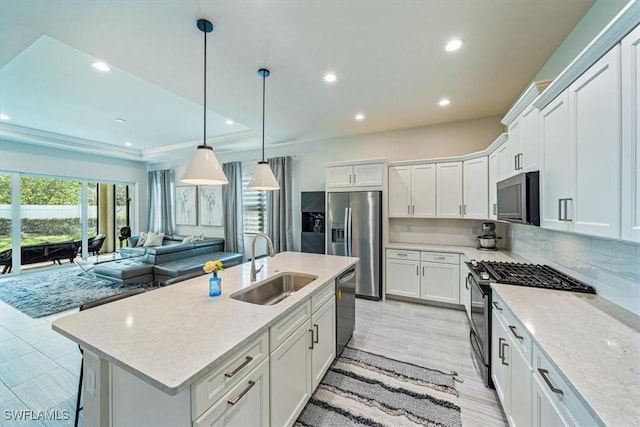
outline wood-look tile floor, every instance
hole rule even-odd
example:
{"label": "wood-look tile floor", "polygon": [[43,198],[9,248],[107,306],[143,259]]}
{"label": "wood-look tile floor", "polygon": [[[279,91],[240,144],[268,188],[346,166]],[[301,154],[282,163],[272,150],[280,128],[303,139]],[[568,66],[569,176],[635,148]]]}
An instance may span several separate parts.
{"label": "wood-look tile floor", "polygon": [[458,403],[461,408],[462,422],[463,426],[508,426],[499,404],[494,390],[485,387],[479,373],[474,367],[469,339],[469,326],[465,311],[391,300],[378,302],[361,299],[356,299],[356,327],[350,345],[366,351],[444,371],[456,371],[465,382],[456,384],[460,394]]}

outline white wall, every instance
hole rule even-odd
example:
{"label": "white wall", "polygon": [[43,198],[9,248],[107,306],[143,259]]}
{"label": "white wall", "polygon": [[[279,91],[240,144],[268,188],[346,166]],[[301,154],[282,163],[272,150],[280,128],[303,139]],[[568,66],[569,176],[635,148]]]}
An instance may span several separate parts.
{"label": "white wall", "polygon": [[[473,247],[478,245],[477,236],[483,234],[481,224],[487,221],[464,219],[431,219],[409,218],[390,218],[389,223],[389,242],[396,243],[435,244]],[[495,222],[496,228],[496,235],[500,238],[496,246],[501,249],[509,248],[509,224],[501,222]]]}
{"label": "white wall", "polygon": [[101,182],[126,183],[134,183],[135,193],[133,200],[137,202],[132,213],[133,229],[147,230],[147,169],[144,163],[122,160],[82,153],[22,143],[18,143],[0,139],[0,172],[17,172],[47,176],[89,179]]}

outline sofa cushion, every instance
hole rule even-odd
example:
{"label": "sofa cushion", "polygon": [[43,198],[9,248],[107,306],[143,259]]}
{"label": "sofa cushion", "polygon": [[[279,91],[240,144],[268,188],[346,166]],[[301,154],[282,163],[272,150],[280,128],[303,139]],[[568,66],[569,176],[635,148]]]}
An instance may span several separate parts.
{"label": "sofa cushion", "polygon": [[172,261],[154,266],[154,274],[158,282],[171,278],[180,276],[189,273],[201,270],[207,261],[216,260],[221,260],[225,268],[240,264],[243,260],[243,255],[238,253],[222,252],[214,252],[208,254]]}
{"label": "sofa cushion", "polygon": [[141,232],[138,237],[133,237],[131,238],[132,240],[135,239],[135,247],[143,247],[145,242],[147,238],[147,233]]}
{"label": "sofa cushion", "polygon": [[125,280],[153,273],[153,265],[144,263],[138,260],[125,259],[103,263],[95,265],[94,270],[96,275],[109,277],[122,280]]}
{"label": "sofa cushion", "polygon": [[120,253],[123,258],[127,258],[135,256],[141,256],[146,254],[147,249],[143,247],[124,247],[120,249]]}

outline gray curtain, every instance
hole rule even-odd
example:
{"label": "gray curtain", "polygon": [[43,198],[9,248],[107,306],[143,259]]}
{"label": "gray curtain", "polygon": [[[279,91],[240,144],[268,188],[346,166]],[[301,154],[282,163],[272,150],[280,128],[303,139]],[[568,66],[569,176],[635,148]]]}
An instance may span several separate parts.
{"label": "gray curtain", "polygon": [[148,177],[149,208],[148,217],[148,230],[157,233],[162,232],[166,235],[172,235],[175,231],[175,175],[173,170],[157,170],[155,171],[150,171]]}
{"label": "gray curtain", "polygon": [[223,170],[229,182],[228,184],[223,186],[223,203],[224,221],[225,243],[225,251],[229,252],[244,253],[243,226],[242,169],[241,162],[229,162],[222,165]]}
{"label": "gray curtain", "polygon": [[293,193],[292,186],[293,182],[292,175],[292,166],[293,158],[291,156],[271,158],[267,160],[280,186],[280,191],[267,191],[267,203],[268,233],[273,241],[275,252],[280,252],[293,250],[293,214],[292,197]]}

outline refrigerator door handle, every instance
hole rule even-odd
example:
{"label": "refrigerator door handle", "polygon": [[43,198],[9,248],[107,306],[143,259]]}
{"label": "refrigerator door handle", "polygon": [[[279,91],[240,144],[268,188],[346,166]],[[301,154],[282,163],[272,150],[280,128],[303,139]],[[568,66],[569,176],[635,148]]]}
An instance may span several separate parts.
{"label": "refrigerator door handle", "polygon": [[348,211],[348,220],[347,218],[348,224],[348,234],[347,238],[348,250],[348,256],[352,256],[352,251],[353,247],[352,242],[352,209],[347,207]]}
{"label": "refrigerator door handle", "polygon": [[343,239],[344,245],[344,252],[345,256],[349,256],[348,232],[349,228],[349,207],[345,208],[344,217]]}

